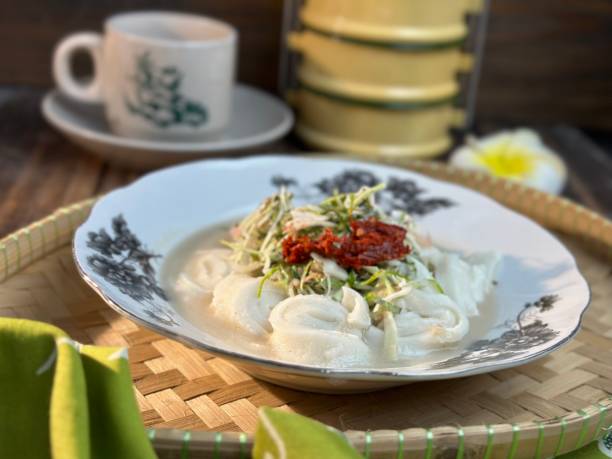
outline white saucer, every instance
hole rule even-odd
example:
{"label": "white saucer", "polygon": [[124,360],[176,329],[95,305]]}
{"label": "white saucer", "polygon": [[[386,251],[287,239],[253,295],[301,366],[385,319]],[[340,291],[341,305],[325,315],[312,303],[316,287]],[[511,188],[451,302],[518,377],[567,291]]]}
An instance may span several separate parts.
{"label": "white saucer", "polygon": [[267,144],[283,136],[291,129],[294,119],[292,112],[281,100],[269,94],[249,86],[239,84],[235,86],[231,121],[225,133],[218,139],[198,142],[152,141],[121,137],[114,134],[110,131],[105,119],[102,106],[82,104],[68,99],[57,90],[53,90],[46,94],[42,102],[42,112],[47,121],[74,142],[90,152],[110,161],[137,168],[150,168],[197,158],[242,153],[247,150]]}

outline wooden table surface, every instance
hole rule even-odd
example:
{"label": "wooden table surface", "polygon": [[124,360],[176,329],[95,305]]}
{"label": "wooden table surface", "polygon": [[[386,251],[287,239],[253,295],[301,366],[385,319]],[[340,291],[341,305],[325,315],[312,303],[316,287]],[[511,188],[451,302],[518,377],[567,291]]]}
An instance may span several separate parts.
{"label": "wooden table surface", "polygon": [[[0,237],[48,214],[57,208],[107,191],[130,182],[142,174],[110,165],[69,142],[47,125],[40,114],[40,101],[43,93],[39,90],[25,88],[3,87],[0,91]],[[600,148],[578,130],[567,126],[558,126],[539,129],[549,144],[565,157],[570,174],[566,195],[603,214],[612,217],[612,155]],[[290,138],[265,147],[264,151],[284,152],[301,150],[299,143]],[[492,130],[493,126],[482,126],[484,131]]]}

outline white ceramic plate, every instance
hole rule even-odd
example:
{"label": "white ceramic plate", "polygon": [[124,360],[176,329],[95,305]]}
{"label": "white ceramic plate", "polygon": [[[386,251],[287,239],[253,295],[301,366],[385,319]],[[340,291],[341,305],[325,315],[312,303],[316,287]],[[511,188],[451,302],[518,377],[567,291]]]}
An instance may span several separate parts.
{"label": "white ceramic plate", "polygon": [[[108,194],[95,205],[89,219],[77,230],[74,242],[75,259],[85,280],[117,311],[154,330],[228,359],[254,376],[284,385],[318,391],[344,392],[370,390],[417,380],[429,380],[471,375],[515,366],[545,355],[569,340],[578,330],[581,317],[589,302],[589,289],[572,256],[557,239],[537,224],[476,192],[403,170],[352,161],[269,156],[251,159],[203,161],[170,168],[148,175],[131,185]],[[275,192],[281,183],[296,191],[297,202],[317,201],[335,188],[346,191],[380,182],[388,182],[388,188],[378,198],[385,206],[402,208],[413,214],[437,245],[466,252],[494,250],[500,252],[503,258],[492,300],[496,318],[492,326],[481,338],[438,359],[390,368],[322,368],[267,359],[241,352],[215,339],[189,321],[168,301],[160,283],[160,268],[174,247],[204,228],[241,217],[251,210],[265,197]]]}
{"label": "white ceramic plate", "polygon": [[77,103],[62,95],[58,90],[53,90],[46,94],[42,102],[42,112],[47,121],[75,143],[105,159],[135,168],[150,168],[210,156],[240,153],[268,144],[282,137],[291,129],[294,119],[291,110],[279,99],[267,93],[245,85],[238,84],[235,88],[230,124],[220,139],[195,142],[170,142],[151,141],[121,137],[111,132],[105,119],[102,105]]}

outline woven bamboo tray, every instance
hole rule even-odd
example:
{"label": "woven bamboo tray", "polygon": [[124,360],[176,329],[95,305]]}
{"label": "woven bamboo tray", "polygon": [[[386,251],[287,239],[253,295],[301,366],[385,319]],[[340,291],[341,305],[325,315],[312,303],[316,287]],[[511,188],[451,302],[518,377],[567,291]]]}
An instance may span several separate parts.
{"label": "woven bamboo tray", "polygon": [[541,360],[519,367],[463,379],[418,383],[364,395],[330,396],[296,391],[257,381],[223,360],[196,349],[192,349],[140,327],[111,310],[79,277],[71,257],[70,244],[74,230],[87,216],[93,200],[66,207],[0,241],[0,315],[38,319],[56,324],[81,342],[128,347],[135,392],[143,418],[161,458],[183,457],[188,450],[190,458],[221,457],[248,457],[258,406],[266,405],[307,415],[348,432],[346,437],[368,458],[543,458],[569,451],[600,437],[612,422],[612,268],[612,223],[578,205],[521,186],[438,164],[414,161],[408,167],[423,173],[475,188],[549,227],[569,246],[591,286],[593,298],[579,335],[566,346]]}

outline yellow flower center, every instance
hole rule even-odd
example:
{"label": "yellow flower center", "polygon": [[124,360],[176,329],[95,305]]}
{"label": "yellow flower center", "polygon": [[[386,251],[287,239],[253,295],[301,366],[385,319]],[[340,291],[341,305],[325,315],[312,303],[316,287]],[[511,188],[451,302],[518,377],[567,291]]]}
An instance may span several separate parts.
{"label": "yellow flower center", "polygon": [[506,143],[501,143],[486,148],[482,153],[476,156],[476,160],[490,170],[493,175],[505,178],[520,178],[533,171],[535,166],[535,162],[534,155],[526,148],[519,146],[509,145]]}

